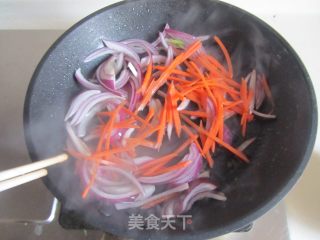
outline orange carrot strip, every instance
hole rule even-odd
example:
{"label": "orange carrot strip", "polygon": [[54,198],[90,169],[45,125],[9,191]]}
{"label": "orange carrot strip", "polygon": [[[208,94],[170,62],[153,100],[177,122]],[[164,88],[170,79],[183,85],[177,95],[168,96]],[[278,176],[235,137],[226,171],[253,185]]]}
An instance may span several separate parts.
{"label": "orange carrot strip", "polygon": [[207,152],[206,155],[206,159],[210,168],[213,168],[214,162],[214,161],[212,157],[210,152]]}
{"label": "orange carrot strip", "polygon": [[182,115],[182,117],[188,124],[196,129],[199,133],[203,133],[204,134],[209,138],[210,138],[215,141],[220,145],[222,146],[237,156],[241,159],[246,162],[249,162],[248,158],[240,151],[239,151],[230,145],[226,143],[222,140],[216,137],[217,136],[212,136],[209,132],[201,127],[200,127],[196,124],[190,120],[186,117]]}
{"label": "orange carrot strip", "polygon": [[217,70],[219,70],[221,72],[220,74],[217,74],[221,76],[221,73],[222,73],[222,74],[226,76],[228,73],[228,72],[222,64],[214,57],[210,55],[204,54],[200,57],[205,60],[209,63],[211,64],[209,68],[208,69],[209,71],[213,71],[214,69],[214,73],[218,73]]}
{"label": "orange carrot strip", "polygon": [[138,109],[141,110],[145,107],[150,100],[153,94],[162,86],[163,86],[167,79],[172,73],[174,69],[192,55],[198,50],[202,47],[201,41],[199,40],[197,41],[196,41],[192,44],[189,47],[186,51],[177,56],[167,68],[160,76],[159,78],[151,83],[147,91],[148,94],[144,96],[142,100]]}
{"label": "orange carrot strip", "polygon": [[226,105],[225,105],[224,109],[227,110],[232,108],[243,103],[243,101],[241,100],[237,101],[235,101]]}
{"label": "orange carrot strip", "polygon": [[227,63],[228,67],[229,76],[232,78],[233,76],[233,71],[231,59],[229,54],[225,46],[222,42],[219,37],[215,36],[214,35],[214,39],[217,43],[221,49],[223,53]]}
{"label": "orange carrot strip", "polygon": [[[176,157],[183,151],[191,144],[193,140],[192,139],[188,139],[188,140],[178,147],[174,152],[170,154],[165,156],[160,162],[158,159],[158,163],[153,167],[149,169],[144,173],[146,174],[150,174],[157,170],[161,168],[166,164],[171,161],[174,157]],[[155,161],[151,161],[154,163],[155,163]]]}
{"label": "orange carrot strip", "polygon": [[[192,75],[184,71],[176,69],[175,68],[172,72],[172,74],[174,74],[188,77],[192,77]],[[157,70],[163,71],[167,70],[168,67],[166,66],[162,66],[158,65],[153,67]]]}
{"label": "orange carrot strip", "polygon": [[198,111],[180,110],[182,111],[178,111],[181,113],[187,115],[199,117],[203,118],[207,118],[208,116],[206,112]]}
{"label": "orange carrot strip", "polygon": [[182,79],[177,77],[171,76],[170,77],[169,75],[168,80],[170,80],[182,83],[189,84],[190,82],[190,81]]}
{"label": "orange carrot strip", "polygon": [[204,154],[202,149],[197,139],[198,139],[198,136],[192,133],[192,132],[187,126],[183,125],[182,128],[187,134],[191,139],[193,139],[194,142],[199,151],[204,158]]}
{"label": "orange carrot strip", "polygon": [[165,106],[166,106],[166,102],[165,101],[164,107],[163,107],[160,119],[160,124],[159,122],[160,128],[161,129],[159,129],[157,138],[156,147],[157,149],[161,149],[159,148],[161,147],[164,136],[166,125],[166,120],[167,110]]}
{"label": "orange carrot strip", "polygon": [[163,174],[169,172],[181,169],[186,167],[193,161],[187,160],[189,161],[182,161],[172,166],[166,167],[153,172],[151,175],[142,175],[145,176],[154,176]]}
{"label": "orange carrot strip", "polygon": [[160,166],[167,164],[170,161],[175,157],[178,155],[174,153],[169,153],[171,154],[166,155],[148,162],[143,164],[138,167],[138,171],[140,172],[142,171],[145,173],[143,174],[148,174],[149,172],[153,172],[152,166],[153,167],[158,167],[156,168],[157,170],[159,165]]}
{"label": "orange carrot strip", "polygon": [[127,141],[129,146],[142,146],[150,148],[154,148],[155,143],[149,140],[138,138],[129,138],[125,140]]}
{"label": "orange carrot strip", "polygon": [[215,97],[214,97],[212,92],[209,87],[207,81],[203,75],[200,70],[196,65],[194,62],[190,62],[190,64],[194,69],[202,81],[207,92],[207,93],[213,102],[215,103]]}
{"label": "orange carrot strip", "polygon": [[180,193],[171,193],[173,194],[166,195],[158,198],[153,201],[150,202],[141,206],[141,209],[147,209],[155,206],[163,202],[176,197],[180,195]]}
{"label": "orange carrot strip", "polygon": [[151,58],[147,68],[142,84],[142,86],[138,89],[137,93],[141,93],[140,92],[144,95],[146,90],[149,85],[151,78],[152,72],[152,68],[153,62],[152,64],[152,60]]}
{"label": "orange carrot strip", "polygon": [[149,123],[145,120],[136,114],[132,112],[128,109],[124,107],[123,109],[126,113],[130,115],[134,118],[140,122],[144,124],[149,125]]}

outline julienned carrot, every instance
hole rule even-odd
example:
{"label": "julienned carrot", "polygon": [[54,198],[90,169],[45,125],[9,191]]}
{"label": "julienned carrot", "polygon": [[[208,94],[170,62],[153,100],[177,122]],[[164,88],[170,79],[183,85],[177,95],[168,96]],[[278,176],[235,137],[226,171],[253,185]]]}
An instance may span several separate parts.
{"label": "julienned carrot", "polygon": [[199,40],[197,41],[196,41],[192,44],[189,47],[186,51],[176,57],[168,67],[160,76],[156,81],[152,81],[147,91],[147,94],[145,94],[142,100],[138,109],[138,110],[142,110],[150,100],[154,93],[162,86],[163,86],[169,75],[171,75],[173,70],[180,64],[190,57],[192,55],[198,50],[202,47],[201,41]]}
{"label": "julienned carrot", "polygon": [[166,127],[165,125],[166,123],[167,110],[166,107],[166,103],[165,101],[164,107],[163,107],[160,119],[160,123],[159,126],[160,124],[159,128],[160,126],[158,133],[156,145],[155,147],[159,150],[162,144],[162,142],[163,140]]}
{"label": "julienned carrot", "polygon": [[142,118],[128,109],[124,107],[121,109],[131,116],[140,122],[144,124],[148,125],[148,121],[147,123],[146,120]]}
{"label": "julienned carrot", "polygon": [[148,65],[147,70],[145,74],[144,79],[143,81],[140,89],[138,89],[137,93],[140,93],[145,94],[145,92],[151,80],[152,71],[153,65],[152,58],[150,58],[150,61]]}
{"label": "julienned carrot", "polygon": [[179,170],[188,166],[192,161],[190,160],[186,161],[182,161],[174,165],[166,167],[164,167],[158,170],[156,170],[151,174],[143,174],[143,176],[155,176],[167,173],[172,171]]}
{"label": "julienned carrot", "polygon": [[223,104],[225,105],[224,108],[225,110],[232,109],[234,107],[243,103],[243,100],[238,100],[240,101],[236,101],[229,103]]}
{"label": "julienned carrot", "polygon": [[214,39],[217,43],[221,49],[224,55],[228,66],[229,75],[232,79],[233,75],[233,71],[231,59],[229,54],[226,48],[222,42],[219,37],[215,36],[214,35]]}
{"label": "julienned carrot", "polygon": [[106,135],[108,132],[109,128],[113,128],[112,127],[114,120],[120,109],[122,109],[125,103],[124,101],[123,103],[119,104],[113,113],[111,113],[110,117],[111,121],[107,121],[109,122],[103,127],[102,133],[99,140],[96,150],[98,152],[100,152],[102,150],[103,142],[105,141]]}
{"label": "julienned carrot", "polygon": [[171,76],[170,77],[169,75],[168,80],[171,80],[177,82],[188,84],[190,83],[190,81],[182,79],[177,77]]}
{"label": "julienned carrot", "polygon": [[183,125],[182,128],[187,134],[194,142],[199,151],[204,158],[205,156],[205,154],[204,154],[200,145],[198,141],[198,136],[192,133],[192,132],[187,126]]}
{"label": "julienned carrot", "polygon": [[169,153],[171,154],[166,155],[148,162],[139,166],[137,171],[141,173],[148,174],[149,174],[158,169],[162,166],[166,164],[178,155],[174,153]]}
{"label": "julienned carrot", "polygon": [[199,117],[203,118],[207,118],[208,116],[209,115],[205,112],[201,111],[193,111],[185,110],[181,110],[180,113],[191,116]]}
{"label": "julienned carrot", "polygon": [[[172,72],[172,74],[180,75],[183,76],[188,77],[192,77],[192,75],[184,71],[176,69],[175,68]],[[168,68],[164,66],[156,65],[158,66],[154,66],[154,70],[155,69],[162,71],[164,71]]]}
{"label": "julienned carrot", "polygon": [[202,81],[207,92],[207,95],[210,97],[213,102],[215,102],[215,97],[214,97],[212,92],[209,86],[208,85],[207,81],[203,75],[200,70],[196,65],[194,62],[190,62],[190,64],[194,69]]}
{"label": "julienned carrot", "polygon": [[213,158],[212,157],[210,152],[208,152],[206,153],[206,157],[209,167],[212,168],[213,168],[214,162]]}
{"label": "julienned carrot", "polygon": [[172,193],[172,194],[161,196],[163,197],[157,198],[157,199],[146,204],[141,207],[143,209],[147,209],[155,206],[161,203],[170,199],[172,199],[180,195],[180,193]]}
{"label": "julienned carrot", "polygon": [[169,87],[168,94],[168,101],[172,102],[171,103],[170,106],[171,106],[170,110],[172,115],[172,117],[176,131],[178,137],[180,137],[181,129],[181,122],[179,114],[177,110],[177,101],[178,99],[176,95],[177,95],[177,93],[173,84],[172,82]]}
{"label": "julienned carrot", "polygon": [[226,143],[222,140],[210,134],[210,132],[209,132],[202,127],[199,126],[192,121],[188,118],[182,115],[182,119],[191,126],[195,128],[199,133],[202,133],[206,135],[206,136],[214,141],[218,142],[217,143],[225,148],[237,156],[241,159],[246,162],[249,162],[248,158],[240,151],[239,151],[230,145]]}
{"label": "julienned carrot", "polygon": [[[179,155],[183,151],[191,144],[193,140],[191,139],[189,139],[186,141],[180,146],[172,153],[160,158],[156,161],[154,160],[145,164],[139,168],[140,171],[146,168],[146,166],[148,166],[146,171],[144,171],[144,174],[151,174],[155,171],[161,168],[172,160]],[[151,165],[152,167],[149,166]]]}

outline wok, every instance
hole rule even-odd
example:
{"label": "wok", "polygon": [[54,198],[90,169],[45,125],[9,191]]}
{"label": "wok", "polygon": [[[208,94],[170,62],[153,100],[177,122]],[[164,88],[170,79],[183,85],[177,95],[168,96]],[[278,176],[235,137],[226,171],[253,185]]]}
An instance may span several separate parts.
{"label": "wok", "polygon": [[179,221],[176,230],[128,230],[128,216],[134,212],[133,210],[115,212],[101,201],[92,202],[81,200],[82,187],[75,171],[75,161],[70,161],[63,165],[50,168],[48,176],[44,181],[49,190],[61,201],[65,208],[71,209],[78,219],[93,227],[119,236],[134,237],[138,239],[202,239],[214,237],[233,231],[247,225],[265,213],[283,198],[292,187],[302,173],[309,159],[315,140],[317,124],[317,112],[315,96],[311,81],[303,64],[293,49],[278,33],[265,23],[254,16],[238,8],[222,2],[206,0],[195,1],[189,0],[138,0],[120,2],[100,10],[83,19],[68,30],[51,46],[38,65],[31,80],[25,100],[24,113],[25,138],[32,160],[37,161],[64,151],[66,135],[63,119],[70,102],[81,89],[74,79],[74,70],[80,67],[87,73],[92,71],[97,66],[97,62],[87,65],[83,65],[83,59],[101,44],[101,37],[113,40],[120,40],[130,38],[141,38],[152,41],[167,22],[174,28],[196,35],[216,34],[223,40],[237,64],[236,72],[240,75],[255,67],[267,74],[274,97],[277,119],[273,121],[257,121],[251,129],[251,134],[257,136],[257,140],[249,153],[251,164],[235,164],[232,168],[228,168],[222,163],[217,165],[214,173],[220,181],[221,189],[229,199],[225,202],[206,200],[196,203],[188,214],[192,215],[192,222],[184,231]]}

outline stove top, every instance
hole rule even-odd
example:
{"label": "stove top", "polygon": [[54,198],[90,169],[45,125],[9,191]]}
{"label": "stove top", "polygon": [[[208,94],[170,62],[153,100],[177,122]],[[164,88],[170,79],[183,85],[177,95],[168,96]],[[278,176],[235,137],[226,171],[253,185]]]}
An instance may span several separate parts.
{"label": "stove top", "polygon": [[[1,30],[0,35],[0,132],[0,171],[9,168],[25,164],[30,162],[23,135],[23,105],[26,92],[32,74],[41,57],[57,37],[62,34],[63,30]],[[0,225],[1,239],[22,239],[26,240],[41,239],[52,240],[56,239],[71,240],[80,240],[84,239],[97,240],[114,240],[120,238],[95,230],[87,230],[82,228],[81,223],[76,224],[70,213],[61,210],[60,204],[45,187],[41,180],[32,182],[4,192],[0,193]],[[255,222],[249,232],[233,233],[218,238],[232,240],[247,240],[260,239],[289,240],[285,208],[283,202]]]}

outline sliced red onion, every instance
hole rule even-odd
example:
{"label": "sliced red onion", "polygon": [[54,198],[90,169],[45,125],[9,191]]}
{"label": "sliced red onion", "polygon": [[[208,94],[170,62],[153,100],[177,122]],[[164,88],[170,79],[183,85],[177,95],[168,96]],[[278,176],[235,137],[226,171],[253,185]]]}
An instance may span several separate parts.
{"label": "sliced red onion", "polygon": [[[109,175],[107,170],[106,172],[103,168],[99,168],[97,172],[96,179],[96,181],[102,184],[104,184],[108,186],[114,186],[125,185],[129,185],[131,184],[129,179],[125,178],[122,177],[116,180],[111,178],[110,173]],[[84,166],[83,170],[85,170],[85,168],[88,173],[89,166]],[[107,163],[102,161],[104,165],[105,164]]]}
{"label": "sliced red onion", "polygon": [[[160,36],[158,36],[158,37],[155,41],[151,43],[153,45],[151,46],[157,47],[161,42]],[[169,29],[170,27],[168,23],[167,23],[164,28],[164,30],[166,29]],[[163,31],[162,33],[165,38],[166,36],[166,35],[165,31]]]}
{"label": "sliced red onion", "polygon": [[159,116],[162,110],[162,105],[160,100],[158,99],[154,99],[152,98],[149,104],[149,107],[153,109],[154,109],[155,115],[158,117],[153,117],[150,124],[153,126],[155,126],[159,124]]}
{"label": "sliced red onion", "polygon": [[100,65],[97,69],[96,72],[96,76],[100,84],[105,88],[109,90],[115,90],[116,88],[116,65],[117,57],[114,55]]}
{"label": "sliced red onion", "polygon": [[169,46],[165,39],[165,35],[161,32],[159,32],[159,36],[161,43],[165,49],[168,49]]}
{"label": "sliced red onion", "polygon": [[211,99],[207,98],[207,105],[206,109],[207,117],[206,125],[205,127],[207,130],[211,128],[212,123],[214,120],[216,113],[215,109],[214,104],[213,104]]}
{"label": "sliced red onion", "polygon": [[186,98],[184,98],[177,108],[178,112],[179,111],[183,110],[187,108],[190,102],[190,100]]}
{"label": "sliced red onion", "polygon": [[200,153],[198,149],[194,143],[192,143],[189,149],[190,149],[188,158],[185,159],[193,161],[186,167],[180,170],[181,171],[180,175],[171,182],[172,183],[177,185],[185,182],[189,182],[197,178],[198,178],[200,171],[202,168],[202,158]]}
{"label": "sliced red onion", "polygon": [[159,36],[156,40],[151,43],[151,44],[153,47],[157,47],[161,42],[161,40]]}
{"label": "sliced red onion", "polygon": [[100,85],[93,83],[89,81],[82,75],[81,70],[80,68],[76,70],[75,75],[76,78],[79,83],[85,88],[89,90],[103,90],[103,89]]}
{"label": "sliced red onion", "polygon": [[113,166],[109,166],[103,165],[105,166],[98,166],[101,168],[108,171],[113,172],[122,176],[126,178],[138,189],[139,189],[140,193],[144,196],[146,195],[145,191],[143,187],[139,181],[138,181],[134,175],[120,168]]}
{"label": "sliced red onion", "polygon": [[255,110],[253,110],[252,113],[257,116],[264,118],[271,119],[275,119],[276,117],[276,115],[272,114],[262,113]]}
{"label": "sliced red onion", "polygon": [[128,62],[128,67],[135,78],[136,77],[138,76],[138,72],[131,62],[129,64]]}
{"label": "sliced red onion", "polygon": [[[249,89],[253,92],[253,96],[254,96],[257,94],[255,93],[256,89],[256,72],[254,69],[251,73],[251,75],[249,81]],[[253,97],[250,103],[249,108],[249,112],[252,113],[253,109],[254,111],[255,101],[255,97]]]}
{"label": "sliced red onion", "polygon": [[[194,41],[198,40],[205,41],[209,39],[211,37],[207,35],[204,36],[196,37],[187,33],[172,29],[172,28],[168,29],[165,29],[164,31],[165,35],[166,35],[174,39],[178,39],[183,41],[185,43],[184,46],[185,48],[192,44]],[[204,46],[196,52],[205,52]],[[176,54],[179,54],[180,52],[178,48],[174,48]]]}
{"label": "sliced red onion", "polygon": [[190,42],[190,40],[194,40],[193,41],[197,39],[198,38],[194,36],[187,33],[172,29],[172,28],[168,29],[165,29],[164,32],[169,36],[173,38],[176,38],[186,41],[186,40]]}
{"label": "sliced red onion", "polygon": [[116,129],[118,130],[114,130],[113,129],[112,134],[110,138],[110,143],[113,145],[117,144],[115,143],[120,143],[126,130],[127,129]]}
{"label": "sliced red onion", "polygon": [[117,75],[120,71],[124,66],[124,54],[122,53],[120,53],[117,59],[115,67],[116,73]]}
{"label": "sliced red onion", "polygon": [[89,142],[93,140],[97,139],[101,136],[97,133],[91,133],[87,134],[87,135],[83,137],[83,139],[85,142]]}
{"label": "sliced red onion", "polygon": [[129,110],[132,111],[134,110],[137,102],[137,93],[136,95],[137,88],[134,80],[132,79],[134,78],[130,78],[129,83],[129,85],[131,89],[131,96],[129,104]]}
{"label": "sliced red onion", "polygon": [[128,67],[132,73],[133,75],[136,79],[137,83],[136,82],[138,88],[139,87],[140,87],[142,80],[142,76],[141,67],[140,63],[131,58],[127,57],[125,57],[125,60],[128,61]]}
{"label": "sliced red onion", "polygon": [[190,185],[190,188],[188,192],[185,196],[182,202],[182,207],[183,211],[187,209],[187,206],[189,202],[192,198],[200,193],[211,191],[215,190],[217,188],[214,184],[205,182],[197,181],[197,184],[193,185],[194,186]]}
{"label": "sliced red onion", "polygon": [[188,183],[187,183],[180,185],[169,190],[162,192],[151,197],[140,201],[130,202],[120,202],[115,204],[116,209],[120,210],[123,209],[134,208],[142,206],[167,196],[175,193],[182,192],[188,189],[189,187]]}
{"label": "sliced red onion", "polygon": [[259,109],[263,102],[265,98],[265,94],[262,84],[262,79],[260,75],[258,75],[256,79],[256,83],[255,96],[255,109]]}
{"label": "sliced red onion", "polygon": [[120,53],[124,53],[127,56],[134,59],[135,61],[140,62],[140,58],[138,54],[131,48],[124,44],[119,42],[110,41],[106,40],[103,40],[103,43],[110,49]]}
{"label": "sliced red onion", "polygon": [[207,170],[205,171],[201,173],[200,172],[199,178],[209,178],[210,176],[210,172],[211,171]]}
{"label": "sliced red onion", "polygon": [[167,58],[165,64],[166,66],[170,65],[173,60],[173,49],[170,45],[168,48],[167,54]]}
{"label": "sliced red onion", "polygon": [[164,218],[171,218],[176,216],[182,213],[181,209],[181,205],[180,202],[178,198],[174,198],[167,201],[166,202],[162,207],[161,212],[161,216]]}
{"label": "sliced red onion", "polygon": [[66,129],[70,140],[73,145],[77,151],[86,156],[92,155],[91,154],[89,147],[78,137],[77,136],[74,131],[71,125],[67,122],[66,125]]}
{"label": "sliced red onion", "polygon": [[115,85],[115,89],[118,90],[125,86],[126,85],[130,77],[130,75],[127,69],[123,69],[118,78],[117,80],[116,78]]}
{"label": "sliced red onion", "polygon": [[133,159],[133,161],[136,165],[140,165],[145,163],[148,162],[152,161],[154,158],[149,156],[141,156],[143,157],[138,157]]}
{"label": "sliced red onion", "polygon": [[233,135],[229,127],[225,124],[224,123],[223,132],[223,138],[224,142],[230,145],[231,144],[233,139]]}
{"label": "sliced red onion", "polygon": [[123,100],[126,100],[123,98],[118,96],[111,93],[104,92],[90,97],[83,102],[79,108],[80,109],[76,112],[71,121],[71,125],[75,125],[79,124],[86,115],[92,108],[98,104],[108,101],[116,104],[120,104]]}
{"label": "sliced red onion", "polygon": [[155,176],[149,177],[141,177],[140,176],[139,181],[143,183],[154,184],[162,184],[171,183],[177,185],[192,181],[192,180],[197,178],[202,167],[202,159],[197,147],[193,144],[192,143],[189,149],[189,153],[183,157],[181,161],[188,161],[188,160],[192,161],[189,165],[182,169],[177,170],[173,171],[163,174]]}
{"label": "sliced red onion", "polygon": [[64,120],[66,121],[71,117],[78,111],[80,107],[86,100],[92,96],[96,95],[101,93],[101,91],[97,90],[88,90],[78,95],[72,102],[66,115]]}
{"label": "sliced red onion", "polygon": [[190,210],[195,202],[204,199],[208,199],[210,198],[221,201],[226,201],[226,199],[227,199],[223,193],[211,191],[207,191],[205,192],[201,192],[193,196],[187,203],[185,207],[185,209],[183,209],[183,212]]}
{"label": "sliced red onion", "polygon": [[[129,40],[122,41],[122,43],[127,45],[133,48],[137,53],[142,54],[149,51],[150,52],[155,55],[159,54],[158,52],[153,45],[148,42],[144,40],[138,39],[127,39]],[[136,48],[137,46],[138,48],[138,49]]]}
{"label": "sliced red onion", "polygon": [[167,132],[168,138],[170,141],[171,137],[173,128],[173,124],[169,123],[167,125],[167,130],[166,128]]}
{"label": "sliced red onion", "polygon": [[233,111],[225,111],[224,114],[224,121],[225,121],[230,118],[236,115],[237,114]]}
{"label": "sliced red onion", "polygon": [[131,128],[127,129],[123,136],[122,141],[122,145],[125,146],[126,144],[126,139],[130,138],[133,133],[135,130],[135,128]]}
{"label": "sliced red onion", "polygon": [[[165,63],[165,62],[167,58],[165,56],[161,55],[152,55],[152,58],[153,64],[161,64]],[[142,68],[147,66],[149,62],[150,59],[151,58],[147,56],[141,59],[141,66]]]}
{"label": "sliced red onion", "polygon": [[199,36],[196,38],[202,41],[206,41],[210,39],[212,37],[209,35],[201,35],[203,36]]}
{"label": "sliced red onion", "polygon": [[238,150],[242,152],[243,151],[250,145],[254,142],[256,138],[254,137],[255,138],[251,138],[243,142],[237,149]]}
{"label": "sliced red onion", "polygon": [[[155,186],[151,185],[138,185],[134,182],[133,178],[118,172],[114,170],[112,166],[103,165],[99,167],[95,181],[94,186],[93,184],[92,189],[98,196],[109,199],[118,200],[124,199],[126,198],[138,196],[140,193],[144,193],[143,197],[149,197],[153,194],[155,190]],[[89,168],[88,164],[84,164],[83,171],[83,175],[85,183],[88,184],[90,180],[89,173]],[[108,176],[111,173],[115,173],[119,175],[117,176],[122,176],[118,181],[114,181],[108,180]],[[123,176],[127,177],[128,178],[123,178]]]}
{"label": "sliced red onion", "polygon": [[100,105],[99,105],[97,106],[96,106],[84,116],[83,120],[80,122],[77,128],[77,136],[81,138],[86,136],[88,127],[92,121],[92,120],[96,115],[96,113],[101,111],[104,107]]}
{"label": "sliced red onion", "polygon": [[[139,190],[138,190],[131,186],[132,187],[122,186],[123,187],[118,186],[115,188],[119,189],[119,192],[117,193],[110,193],[100,189],[100,187],[95,184],[90,189],[97,195],[103,198],[109,199],[112,200],[118,200],[123,201],[127,199],[127,198],[136,197],[138,193],[139,195]],[[149,193],[154,191],[154,186],[150,185],[146,185],[143,187],[144,192],[147,192],[149,196],[151,194]],[[121,192],[122,190],[122,194]]]}
{"label": "sliced red onion", "polygon": [[105,55],[114,54],[115,52],[115,51],[105,47],[101,48],[100,48],[96,50],[86,57],[84,60],[85,63],[92,61],[100,57]]}

